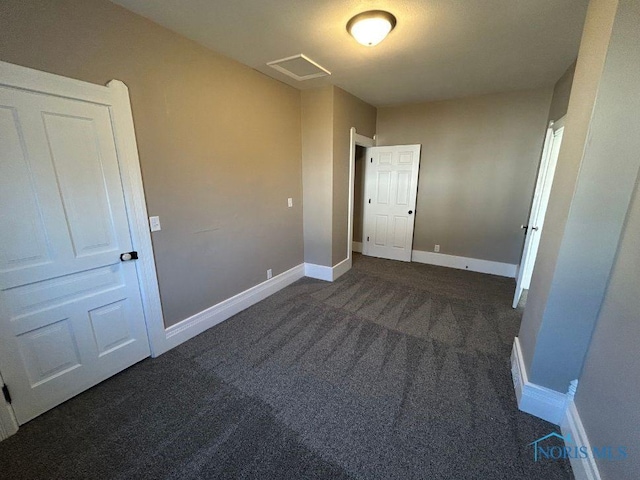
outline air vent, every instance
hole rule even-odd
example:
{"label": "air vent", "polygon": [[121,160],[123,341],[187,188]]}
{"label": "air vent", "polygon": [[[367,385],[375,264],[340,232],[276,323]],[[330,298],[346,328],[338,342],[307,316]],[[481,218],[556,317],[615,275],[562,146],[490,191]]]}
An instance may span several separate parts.
{"label": "air vent", "polygon": [[303,54],[299,54],[294,56],[289,57],[267,63],[267,65],[281,72],[288,76],[300,81],[331,75],[329,71],[307,57]]}

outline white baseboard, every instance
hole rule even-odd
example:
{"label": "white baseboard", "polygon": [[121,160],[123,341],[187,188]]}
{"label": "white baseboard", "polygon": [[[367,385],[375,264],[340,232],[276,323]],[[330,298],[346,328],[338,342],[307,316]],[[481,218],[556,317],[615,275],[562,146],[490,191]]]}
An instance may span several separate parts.
{"label": "white baseboard", "polygon": [[330,267],[314,264],[308,263],[304,263],[304,276],[312,278],[331,282],[333,279],[333,271],[332,267]]}
{"label": "white baseboard", "polygon": [[362,253],[363,244],[360,242],[353,241],[352,244],[352,251],[355,252]]}
{"label": "white baseboard", "polygon": [[[590,443],[576,407],[575,402],[572,401],[568,403],[565,414],[560,425],[563,436],[571,435],[574,444],[587,447],[588,452],[592,451]],[[586,458],[570,458],[572,469],[576,480],[600,480],[601,477],[594,457],[590,455]]]}
{"label": "white baseboard", "polygon": [[305,276],[316,279],[332,282],[350,270],[352,266],[352,258],[347,258],[336,265],[332,267],[325,266],[308,263],[304,263],[304,272]]}
{"label": "white baseboard", "polygon": [[518,337],[515,337],[511,358],[511,368],[513,381],[519,409],[524,412],[528,413],[557,425],[559,425],[564,417],[568,402],[567,395],[533,383],[529,382],[522,354]]}
{"label": "white baseboard", "polygon": [[190,339],[225,320],[266,298],[303,277],[305,270],[304,263],[293,268],[242,292],[186,319],[166,329],[165,351],[170,349]]}
{"label": "white baseboard", "polygon": [[350,270],[352,266],[352,259],[348,258],[335,265],[332,269],[332,281],[335,280]]}
{"label": "white baseboard", "polygon": [[511,264],[471,258],[417,250],[413,250],[411,261],[415,262],[466,270],[512,278],[516,278],[517,264]]}

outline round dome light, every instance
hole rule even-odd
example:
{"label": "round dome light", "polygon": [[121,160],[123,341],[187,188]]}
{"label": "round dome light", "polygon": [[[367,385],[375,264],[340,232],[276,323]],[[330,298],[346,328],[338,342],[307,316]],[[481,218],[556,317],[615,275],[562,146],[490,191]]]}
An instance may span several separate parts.
{"label": "round dome light", "polygon": [[367,46],[374,46],[380,43],[396,25],[396,18],[389,12],[378,10],[374,10],[361,13],[350,19],[346,27],[348,32],[361,44]]}

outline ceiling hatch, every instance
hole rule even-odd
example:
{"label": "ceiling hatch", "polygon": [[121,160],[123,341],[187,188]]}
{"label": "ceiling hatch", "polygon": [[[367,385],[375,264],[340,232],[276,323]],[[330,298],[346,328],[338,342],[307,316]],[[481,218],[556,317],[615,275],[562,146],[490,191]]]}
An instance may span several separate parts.
{"label": "ceiling hatch", "polygon": [[273,61],[267,63],[267,65],[281,72],[288,76],[300,81],[331,75],[329,71],[303,54],[299,54],[293,56]]}

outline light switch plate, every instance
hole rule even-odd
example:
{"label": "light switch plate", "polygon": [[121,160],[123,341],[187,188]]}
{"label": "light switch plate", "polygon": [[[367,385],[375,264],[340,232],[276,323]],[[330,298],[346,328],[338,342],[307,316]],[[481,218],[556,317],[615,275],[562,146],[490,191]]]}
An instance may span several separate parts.
{"label": "light switch plate", "polygon": [[293,205],[293,200],[292,198],[288,198],[288,206],[290,209]]}
{"label": "light switch plate", "polygon": [[159,216],[151,216],[153,217],[149,217],[150,228],[151,232],[160,231],[161,227],[160,223]]}

